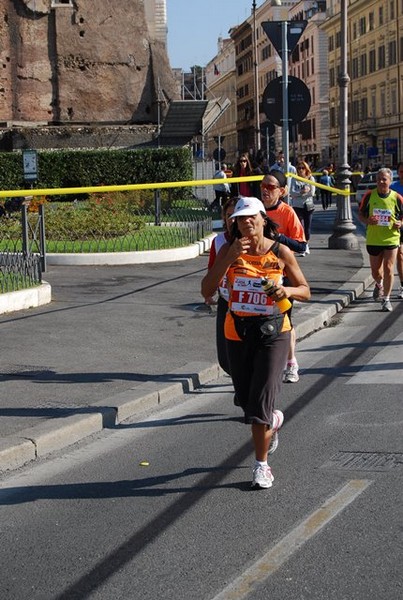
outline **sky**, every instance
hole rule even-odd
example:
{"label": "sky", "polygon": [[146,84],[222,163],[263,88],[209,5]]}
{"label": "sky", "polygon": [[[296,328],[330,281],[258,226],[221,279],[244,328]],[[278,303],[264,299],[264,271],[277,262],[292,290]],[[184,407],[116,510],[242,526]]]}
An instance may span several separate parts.
{"label": "sky", "polygon": [[[252,14],[252,0],[166,0],[168,32],[168,52],[171,68],[182,68],[185,72],[189,72],[191,67],[195,65],[205,66],[217,53],[217,41],[219,37],[228,38],[228,29],[243,22]],[[263,1],[258,1],[255,5],[260,6]]]}

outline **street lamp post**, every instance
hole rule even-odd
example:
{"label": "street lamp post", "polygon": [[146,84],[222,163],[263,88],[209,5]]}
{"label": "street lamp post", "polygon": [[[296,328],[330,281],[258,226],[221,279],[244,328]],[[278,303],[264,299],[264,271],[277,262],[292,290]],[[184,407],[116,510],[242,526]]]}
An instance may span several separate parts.
{"label": "street lamp post", "polygon": [[257,153],[261,149],[260,126],[260,114],[259,91],[258,64],[258,51],[257,46],[256,23],[256,0],[253,0],[252,3],[253,27],[253,34],[252,38],[253,42],[253,49],[254,71],[254,85],[255,107],[255,148]]}
{"label": "street lamp post", "polygon": [[[340,92],[340,105],[339,124],[340,128],[339,145],[339,162],[336,175],[336,185],[341,190],[349,191],[351,182],[350,180],[351,172],[348,163],[347,141],[348,129],[348,86],[350,79],[347,70],[347,0],[341,0],[341,50],[340,73],[338,81]],[[357,228],[353,223],[350,196],[339,194],[337,197],[337,209],[334,230],[328,241],[328,247],[331,249],[357,249],[359,246],[358,240],[354,232]]]}

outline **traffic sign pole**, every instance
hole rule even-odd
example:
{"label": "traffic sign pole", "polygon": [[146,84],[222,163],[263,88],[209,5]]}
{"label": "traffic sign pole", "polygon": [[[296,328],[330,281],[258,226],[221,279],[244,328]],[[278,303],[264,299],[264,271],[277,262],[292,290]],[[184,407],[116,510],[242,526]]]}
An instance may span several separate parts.
{"label": "traffic sign pole", "polygon": [[[307,21],[285,21],[270,21],[262,23],[263,29],[281,58],[282,62],[282,140],[283,150],[285,161],[285,168],[288,172],[289,162],[289,104],[288,93],[288,56],[294,49],[307,25]],[[281,37],[279,34],[279,25],[281,25]]]}
{"label": "traffic sign pole", "polygon": [[222,147],[222,143],[225,139],[225,136],[219,135],[213,138],[218,147],[214,150],[213,154],[213,158],[218,162],[219,162],[221,167],[221,161],[225,160],[226,153],[225,149]]}
{"label": "traffic sign pole", "polygon": [[[288,95],[288,54],[287,31],[287,21],[282,21],[281,25],[282,31],[282,50],[281,54],[282,64],[282,102],[283,114],[282,137],[282,141],[285,163],[285,170],[288,171],[289,165],[289,118]],[[290,203],[290,196],[288,193],[286,197],[288,203]],[[287,182],[289,186],[290,180],[288,177]]]}

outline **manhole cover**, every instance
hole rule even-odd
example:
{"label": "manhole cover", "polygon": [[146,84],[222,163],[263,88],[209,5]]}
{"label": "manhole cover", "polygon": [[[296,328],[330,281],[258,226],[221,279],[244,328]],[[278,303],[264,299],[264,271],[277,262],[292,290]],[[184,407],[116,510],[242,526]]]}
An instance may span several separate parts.
{"label": "manhole cover", "polygon": [[350,452],[340,451],[331,457],[321,468],[334,468],[353,471],[388,471],[397,466],[403,464],[403,454],[396,453],[368,452]]}

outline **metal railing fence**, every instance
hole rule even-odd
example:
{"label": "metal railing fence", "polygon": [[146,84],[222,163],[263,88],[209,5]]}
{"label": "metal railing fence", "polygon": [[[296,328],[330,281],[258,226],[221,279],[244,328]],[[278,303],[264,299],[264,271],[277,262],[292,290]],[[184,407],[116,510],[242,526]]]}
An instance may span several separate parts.
{"label": "metal railing fence", "polygon": [[0,252],[21,252],[29,254],[37,251],[41,256],[50,253],[80,253],[119,252],[174,248],[188,245],[212,233],[212,216],[201,201],[194,200],[191,205],[167,209],[161,208],[156,212],[151,208],[116,208],[112,206],[98,205],[84,201],[68,203],[50,203],[41,207],[41,214],[34,212],[26,212],[22,206],[22,228],[20,218],[15,215],[6,219],[0,219]]}
{"label": "metal railing fence", "polygon": [[[24,281],[29,266],[39,260],[42,272],[46,270],[46,253],[86,253],[121,252],[166,249],[185,246],[196,242],[213,232],[213,214],[209,211],[210,201],[205,192],[212,194],[212,186],[217,182],[213,179],[187,181],[69,188],[18,190],[0,190],[0,255],[4,263],[10,262],[9,256],[20,256],[19,261],[14,262],[13,274],[20,264],[20,280]],[[122,197],[116,205],[111,199],[112,194],[141,194],[127,203],[126,209],[122,204]],[[8,290],[12,284],[15,290],[14,278],[7,270],[7,282],[3,281],[0,291]],[[245,180],[259,180],[260,176],[233,179],[234,183]],[[21,214],[6,210],[7,204],[21,209]],[[211,177],[210,170],[203,175]],[[38,277],[31,280],[40,281]],[[25,259],[27,266],[22,265]]]}
{"label": "metal railing fence", "polygon": [[42,276],[41,259],[39,255],[35,254],[28,255],[23,252],[16,252],[9,251],[5,252],[0,252],[0,293],[4,293],[16,291],[40,285],[42,281]]}
{"label": "metal railing fence", "polygon": [[12,212],[3,214],[0,218],[0,292],[13,291],[40,283],[42,274],[46,269],[46,254],[51,253],[98,253],[169,249],[190,245],[212,233],[212,214],[207,209],[203,200],[191,196],[184,200],[173,200],[167,197],[161,199],[160,190],[154,190],[143,205],[121,194],[115,198],[100,194],[88,199],[65,202],[47,202],[44,198],[35,201],[26,199],[20,203],[20,209]]}

